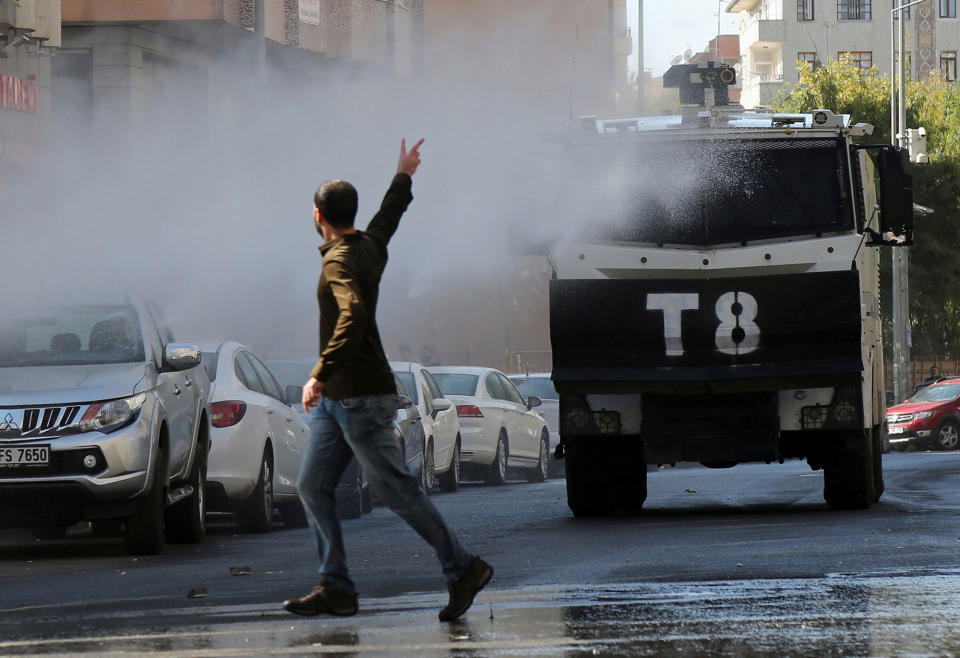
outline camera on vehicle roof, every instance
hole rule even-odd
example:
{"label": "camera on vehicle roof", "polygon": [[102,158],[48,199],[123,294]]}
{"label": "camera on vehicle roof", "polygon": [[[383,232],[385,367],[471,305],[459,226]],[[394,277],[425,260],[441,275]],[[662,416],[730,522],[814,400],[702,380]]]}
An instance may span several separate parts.
{"label": "camera on vehicle roof", "polygon": [[679,88],[681,104],[702,106],[706,104],[705,94],[707,87],[714,91],[714,104],[719,105],[729,105],[729,95],[728,88],[736,83],[736,72],[734,68],[726,64],[718,64],[711,61],[695,64],[677,64],[669,68],[663,76],[663,88]]}

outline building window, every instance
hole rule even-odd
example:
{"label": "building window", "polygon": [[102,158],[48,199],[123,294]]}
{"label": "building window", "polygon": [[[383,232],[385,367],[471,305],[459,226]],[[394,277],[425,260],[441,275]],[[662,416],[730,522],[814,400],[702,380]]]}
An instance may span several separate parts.
{"label": "building window", "polygon": [[811,68],[815,68],[818,64],[818,61],[815,52],[798,52],[797,59],[798,61],[803,62],[810,66]]}
{"label": "building window", "polygon": [[[872,0],[837,0],[837,6],[838,20],[870,20],[872,17],[872,9],[871,4]],[[941,0],[941,2],[954,2],[957,0]]]}
{"label": "building window", "polygon": [[838,53],[838,59],[843,59],[851,62],[862,71],[866,71],[873,66],[871,51],[843,51]]}
{"label": "building window", "polygon": [[814,21],[814,0],[797,0],[797,21]]}
{"label": "building window", "polygon": [[[910,20],[911,16],[911,7],[906,7],[901,11],[894,14],[894,20],[899,19],[901,13],[906,20]],[[893,7],[895,8],[900,6],[902,0],[893,0]],[[903,4],[908,4],[910,0],[903,0]]]}
{"label": "building window", "polygon": [[940,18],[957,18],[956,0],[940,0],[939,7],[940,7],[939,14]]}
{"label": "building window", "polygon": [[940,67],[946,81],[957,81],[957,51],[942,51],[940,57]]}

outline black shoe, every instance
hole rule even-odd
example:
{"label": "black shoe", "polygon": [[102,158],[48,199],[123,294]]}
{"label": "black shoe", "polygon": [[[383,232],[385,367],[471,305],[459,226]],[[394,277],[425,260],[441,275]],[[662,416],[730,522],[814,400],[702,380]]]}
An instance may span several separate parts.
{"label": "black shoe", "polygon": [[440,621],[453,621],[465,613],[472,603],[477,593],[483,589],[491,579],[493,575],[493,568],[477,556],[474,556],[468,568],[454,582],[447,584],[450,596],[448,605],[440,611],[439,616]]}
{"label": "black shoe", "polygon": [[332,588],[322,585],[318,585],[307,595],[299,599],[287,600],[283,602],[283,608],[292,613],[309,616],[325,613],[343,616],[354,615],[358,609],[357,595]]}

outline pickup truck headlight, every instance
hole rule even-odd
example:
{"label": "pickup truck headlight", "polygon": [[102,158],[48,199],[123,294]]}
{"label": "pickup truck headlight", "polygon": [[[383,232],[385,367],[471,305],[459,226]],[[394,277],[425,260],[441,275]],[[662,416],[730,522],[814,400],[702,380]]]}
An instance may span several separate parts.
{"label": "pickup truck headlight", "polygon": [[81,432],[91,431],[110,432],[125,426],[132,422],[137,418],[146,398],[145,394],[141,393],[132,397],[91,404],[78,425]]}
{"label": "pickup truck headlight", "polygon": [[933,415],[935,413],[932,411],[922,411],[914,414],[914,418],[916,419],[927,418]]}

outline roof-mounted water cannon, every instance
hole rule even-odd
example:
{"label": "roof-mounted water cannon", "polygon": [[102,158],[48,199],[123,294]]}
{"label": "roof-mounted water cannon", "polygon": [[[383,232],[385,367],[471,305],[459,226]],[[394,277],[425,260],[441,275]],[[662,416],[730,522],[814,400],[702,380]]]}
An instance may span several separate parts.
{"label": "roof-mounted water cannon", "polygon": [[726,64],[721,64],[712,61],[695,64],[678,64],[670,67],[663,75],[663,88],[678,88],[680,95],[680,104],[706,107],[706,91],[710,88],[713,92],[713,105],[729,105],[729,87],[736,83],[736,72],[734,68]]}

